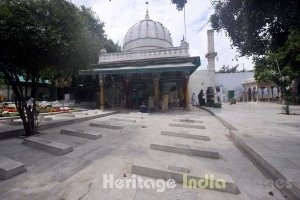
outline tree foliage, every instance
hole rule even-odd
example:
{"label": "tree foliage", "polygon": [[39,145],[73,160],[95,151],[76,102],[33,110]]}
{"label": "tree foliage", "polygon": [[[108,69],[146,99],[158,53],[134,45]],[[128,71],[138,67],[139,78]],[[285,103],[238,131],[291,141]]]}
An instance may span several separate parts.
{"label": "tree foliage", "polygon": [[260,58],[256,58],[255,61],[256,65],[255,66],[255,79],[260,80],[270,81],[275,83],[283,87],[284,89],[288,87],[292,81],[294,79],[300,76],[300,31],[293,31],[289,36],[287,42],[281,47],[276,50],[269,53],[265,56]]}
{"label": "tree foliage", "polygon": [[182,10],[187,2],[187,0],[171,0],[172,3],[176,5],[176,7],[178,10]]}
{"label": "tree foliage", "polygon": [[29,135],[33,134],[34,123],[34,111],[35,107],[29,108],[27,104],[27,98],[24,93],[24,87],[28,86],[21,83],[19,77],[23,76],[31,88],[31,92],[30,97],[36,98],[38,80],[43,76],[49,77],[53,75],[71,73],[75,71],[79,68],[87,67],[98,61],[98,53],[107,39],[104,34],[103,25],[90,9],[85,7],[78,8],[68,0],[0,0],[0,71],[8,82],[12,86],[15,96],[16,106],[22,119],[26,134]]}
{"label": "tree foliage", "polygon": [[225,66],[227,65],[223,65],[219,70],[218,73],[237,73],[238,71],[239,64],[236,65],[231,67],[229,65]]}
{"label": "tree foliage", "polygon": [[211,26],[216,30],[224,29],[230,38],[233,46],[237,47],[242,56],[258,55],[256,56],[264,55],[269,51],[273,51],[284,45],[293,29],[299,29],[300,23],[300,17],[299,13],[300,9],[300,4],[298,0],[288,0],[290,1],[282,0],[264,1],[234,0],[214,0],[212,3],[216,12],[210,17]]}
{"label": "tree foliage", "polygon": [[[253,56],[255,64],[255,78],[259,80],[270,80],[282,87],[286,87],[291,84],[292,80],[300,76],[299,69],[299,51],[300,47],[299,43],[300,21],[300,0],[275,0],[269,1],[263,0],[259,1],[247,0],[212,0],[212,4],[215,10],[214,14],[210,16],[211,27],[217,31],[224,30],[232,42],[232,46],[236,47],[241,56]],[[175,0],[171,2],[177,4],[177,9],[182,9],[184,0]]]}

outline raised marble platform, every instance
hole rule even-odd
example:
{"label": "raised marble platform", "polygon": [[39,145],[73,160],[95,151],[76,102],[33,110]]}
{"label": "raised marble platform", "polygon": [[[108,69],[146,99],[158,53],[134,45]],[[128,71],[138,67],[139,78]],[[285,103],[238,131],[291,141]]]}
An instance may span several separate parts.
{"label": "raised marble platform", "polygon": [[25,165],[19,162],[8,158],[1,155],[0,156],[0,179],[7,179],[13,176],[17,175],[26,171]]}
{"label": "raised marble platform", "polygon": [[89,126],[96,127],[111,129],[119,129],[117,130],[123,129],[123,126],[119,125],[108,124],[100,123],[90,123]]}
{"label": "raised marble platform", "polygon": [[205,126],[192,124],[186,124],[174,123],[170,123],[169,126],[177,127],[190,128],[201,129],[205,129]]}
{"label": "raised marble platform", "polygon": [[160,144],[150,144],[150,149],[155,150],[166,152],[182,154],[190,156],[196,156],[210,158],[215,159],[219,159],[220,157],[218,152],[214,151],[197,148],[192,148],[187,145],[185,146],[181,146],[178,144],[173,146]]}
{"label": "raised marble platform", "polygon": [[116,121],[129,122],[136,122],[136,120],[135,119],[131,119],[117,118],[110,118],[110,120]]}
{"label": "raised marble platform", "polygon": [[61,129],[61,132],[59,133],[64,134],[74,136],[90,139],[94,139],[94,140],[98,139],[102,137],[102,134],[98,132],[88,132],[83,130],[75,129]]}
{"label": "raised marble platform", "polygon": [[226,174],[213,173],[209,170],[197,171],[197,175],[191,174],[181,173],[170,170],[159,168],[155,165],[151,166],[147,165],[147,166],[137,164],[133,164],[131,169],[131,173],[140,176],[150,177],[150,178],[167,180],[172,179],[178,184],[182,184],[184,189],[197,189],[195,188],[208,189],[227,193],[234,194],[239,194],[240,192],[236,184],[233,180],[231,176]]}
{"label": "raised marble platform", "polygon": [[178,137],[190,139],[201,140],[206,141],[210,141],[210,140],[209,136],[197,135],[185,133],[179,132],[165,131],[161,131],[161,135],[169,136]]}
{"label": "raised marble platform", "polygon": [[23,144],[30,146],[34,148],[39,149],[55,154],[59,155],[63,155],[73,151],[73,148],[71,146],[61,143],[33,136],[33,137],[26,138],[23,140]]}

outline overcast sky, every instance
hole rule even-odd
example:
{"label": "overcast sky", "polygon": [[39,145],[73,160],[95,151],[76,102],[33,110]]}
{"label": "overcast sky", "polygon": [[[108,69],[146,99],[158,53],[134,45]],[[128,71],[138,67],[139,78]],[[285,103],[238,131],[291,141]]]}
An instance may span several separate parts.
{"label": "overcast sky", "polygon": [[[128,29],[136,23],[144,19],[146,10],[146,0],[73,0],[73,2],[79,6],[84,5],[91,8],[105,25],[105,31],[108,37],[122,46],[123,44],[123,39]],[[188,0],[186,7],[186,19],[187,41],[190,45],[190,52],[191,56],[200,56],[202,64],[199,69],[206,69],[207,65],[207,59],[204,57],[207,52],[207,30],[210,29],[208,22],[209,16],[213,13],[213,9],[210,3],[211,0]],[[148,3],[150,19],[160,22],[170,31],[174,46],[179,46],[181,40],[184,34],[184,19],[183,11],[177,11],[175,5],[171,4],[171,0],[149,0]],[[225,32],[220,33],[215,33],[215,49],[218,54],[216,62],[216,70],[225,65],[235,66],[238,63],[241,70],[244,63],[245,69],[253,69],[252,59],[238,58],[238,61],[235,60],[238,55],[235,49],[230,48],[230,39],[226,37]]]}

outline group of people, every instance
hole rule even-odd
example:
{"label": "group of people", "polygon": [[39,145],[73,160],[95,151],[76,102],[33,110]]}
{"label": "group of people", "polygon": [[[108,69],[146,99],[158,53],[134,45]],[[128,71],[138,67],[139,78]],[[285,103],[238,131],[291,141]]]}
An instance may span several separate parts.
{"label": "group of people", "polygon": [[[169,91],[169,93],[166,93],[162,95],[161,107],[162,111],[162,112],[166,112],[169,109],[173,111],[174,103],[174,91]],[[147,103],[147,106],[144,101],[141,106],[139,106],[140,113],[141,112],[150,112],[148,113],[154,112],[155,102],[154,103],[154,98],[153,96],[149,96]]]}
{"label": "group of people", "polygon": [[196,96],[194,92],[192,95],[192,105],[195,106],[200,105],[198,106],[203,106],[205,103],[205,99],[203,98],[204,94],[203,95],[203,91],[202,88],[198,94],[198,104],[196,101]]}

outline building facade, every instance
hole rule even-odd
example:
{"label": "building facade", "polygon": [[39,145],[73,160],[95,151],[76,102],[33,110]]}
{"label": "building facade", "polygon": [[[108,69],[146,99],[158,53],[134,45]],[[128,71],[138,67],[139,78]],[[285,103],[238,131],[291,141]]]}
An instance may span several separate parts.
{"label": "building facade", "polygon": [[97,75],[99,78],[99,100],[101,109],[108,108],[129,108],[136,109],[143,105],[149,106],[153,98],[154,110],[159,110],[163,108],[164,99],[168,99],[166,103],[173,107],[189,108],[189,77],[200,65],[200,57],[190,57],[189,52],[189,44],[183,39],[179,47],[174,47],[170,33],[161,23],[151,20],[147,10],[145,19],[133,25],[127,32],[124,39],[123,51],[116,53],[106,53],[105,49],[101,50],[98,62],[92,70],[81,70],[79,75]]}

